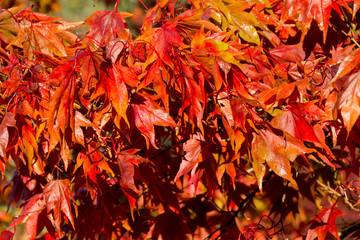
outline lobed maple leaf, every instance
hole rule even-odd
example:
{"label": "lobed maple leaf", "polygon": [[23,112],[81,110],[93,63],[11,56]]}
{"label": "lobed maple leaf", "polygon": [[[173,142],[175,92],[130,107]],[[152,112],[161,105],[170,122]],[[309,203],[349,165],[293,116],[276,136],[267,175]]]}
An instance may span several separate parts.
{"label": "lobed maple leaf", "polygon": [[39,221],[39,217],[42,213],[46,206],[43,200],[42,199],[42,194],[37,194],[28,200],[22,211],[20,215],[10,226],[14,226],[18,224],[25,223],[26,221],[26,229],[28,236],[30,240],[34,240],[35,238],[38,234],[38,227],[41,231],[44,226],[38,226]]}
{"label": "lobed maple leaf", "polygon": [[45,185],[42,194],[42,198],[47,210],[47,214],[52,223],[56,229],[60,230],[61,225],[62,221],[61,215],[64,214],[70,222],[73,228],[75,229],[74,222],[74,217],[72,211],[72,207],[74,207],[77,216],[77,205],[71,204],[70,199],[74,203],[75,201],[69,186],[70,186],[70,181],[67,179],[64,180],[54,180]]}
{"label": "lobed maple leaf", "polygon": [[[40,21],[35,23],[25,20],[25,23],[21,25],[19,32],[16,37],[7,47],[14,46],[23,48],[27,55],[29,59],[33,58],[34,53],[38,52],[50,56],[54,56],[63,57],[67,56],[66,50],[64,44],[63,45],[64,36],[61,35],[64,31],[69,30],[81,24],[79,23],[55,22],[54,23],[53,19],[46,21]],[[77,38],[73,33],[67,32],[67,38],[75,40]]]}
{"label": "lobed maple leaf", "polygon": [[309,85],[309,81],[308,79],[305,79],[291,83],[282,85],[281,86],[272,88],[264,91],[259,94],[259,101],[269,108],[271,105],[271,107],[275,107],[284,102],[288,103],[295,102],[299,99],[302,99],[303,97],[306,93],[306,89],[307,89]]}
{"label": "lobed maple leaf", "polygon": [[304,144],[286,133],[282,136],[276,134],[269,129],[259,129],[257,133],[253,133],[254,137],[251,147],[252,164],[258,181],[259,189],[262,190],[262,181],[265,174],[265,163],[278,175],[283,178],[291,182],[297,188],[297,183],[293,178],[291,172],[291,167],[290,162],[294,162],[297,156],[312,152],[313,151],[308,149],[303,145]]}
{"label": "lobed maple leaf", "polygon": [[135,193],[139,193],[139,189],[135,186],[134,175],[134,166],[138,166],[139,164],[147,161],[148,160],[138,155],[134,155],[139,151],[135,149],[130,149],[128,150],[119,152],[117,155],[118,166],[119,166],[121,178],[120,179],[120,184],[127,198],[128,198],[132,217],[134,219],[133,210],[135,208],[136,200],[131,193],[128,192],[129,189],[135,192]]}
{"label": "lobed maple leaf", "polygon": [[144,42],[150,45],[150,49],[149,55],[144,65],[145,67],[152,63],[158,58],[159,58],[168,66],[173,69],[174,65],[171,59],[171,49],[175,47],[181,49],[187,46],[184,44],[176,27],[178,23],[175,21],[170,23],[165,24],[159,28],[153,28],[148,30],[141,36],[136,39],[137,42]]}
{"label": "lobed maple leaf", "polygon": [[[211,71],[214,65],[214,61],[216,61],[216,57],[220,58],[226,62],[230,63],[242,68],[238,61],[234,58],[235,53],[230,53],[230,44],[220,40],[214,39],[214,37],[205,35],[203,29],[199,30],[193,37],[191,42],[191,46],[192,54],[199,63]],[[214,57],[209,59],[209,55],[210,56]]]}
{"label": "lobed maple leaf", "polygon": [[281,16],[279,29],[290,17],[295,17],[300,24],[301,22],[302,34],[302,39],[303,39],[311,25],[311,21],[314,19],[318,23],[319,29],[323,31],[323,38],[324,44],[326,40],[329,21],[332,8],[338,8],[338,4],[330,0],[315,0],[317,1],[309,0],[300,1],[292,0],[286,0],[284,6],[283,12]]}
{"label": "lobed maple leaf", "polygon": [[294,137],[301,141],[319,142],[311,126],[307,123],[305,119],[295,114],[290,110],[286,110],[281,114],[277,115],[271,122],[272,125],[281,129],[287,132]]}
{"label": "lobed maple leaf", "polygon": [[122,187],[131,189],[135,192],[139,192],[135,185],[134,178],[134,166],[146,161],[146,159],[138,155],[134,155],[139,151],[135,149],[129,149],[131,150],[122,151],[118,153],[117,158],[120,171],[121,177],[120,183]]}
{"label": "lobed maple leaf", "polygon": [[360,72],[358,72],[353,74],[348,78],[344,84],[344,89],[339,93],[338,98],[334,110],[335,118],[338,110],[340,110],[341,115],[348,134],[351,130],[358,119],[360,115]]}
{"label": "lobed maple leaf", "polygon": [[88,37],[90,42],[95,40],[95,44],[99,47],[114,39],[118,38],[126,40],[130,39],[130,32],[126,22],[124,18],[126,17],[130,17],[132,14],[124,12],[118,12],[115,8],[113,11],[105,10],[100,10],[94,13],[85,20],[84,24],[91,26],[86,36]]}
{"label": "lobed maple leaf", "polygon": [[322,207],[322,210],[312,218],[312,224],[307,234],[306,239],[307,240],[312,240],[316,238],[316,237],[320,240],[325,240],[326,238],[327,233],[329,232],[335,237],[339,240],[340,239],[338,233],[337,227],[335,222],[336,218],[342,215],[344,215],[344,213],[339,210],[336,206],[336,202],[332,204],[331,208]]}
{"label": "lobed maple leaf", "polygon": [[[100,80],[105,82],[105,89],[109,96],[109,99],[118,114],[127,122],[128,122],[126,111],[128,107],[128,91],[125,83],[126,79],[121,72],[121,69],[126,67],[117,67],[113,64],[111,68],[107,68],[106,74],[102,74],[102,79]],[[133,79],[137,80],[137,77],[132,75]]]}
{"label": "lobed maple leaf", "polygon": [[193,135],[193,138],[186,141],[183,146],[183,149],[186,153],[182,161],[181,161],[179,169],[174,179],[174,181],[176,181],[183,175],[189,172],[197,167],[198,163],[202,161],[201,149],[202,151],[201,142],[205,140],[204,139],[202,135],[199,133]]}
{"label": "lobed maple leaf", "polygon": [[132,111],[135,125],[146,137],[147,141],[150,140],[151,144],[156,148],[157,148],[155,140],[155,132],[154,125],[176,127],[177,125],[170,115],[153,101],[149,95],[143,94],[137,93],[139,94],[134,95],[131,102]]}
{"label": "lobed maple leaf", "polygon": [[[313,128],[303,117],[298,115],[291,109],[283,111],[285,112],[278,114],[275,118],[271,120],[271,124],[276,127],[286,132],[295,138],[302,142],[306,141],[314,143],[318,147],[325,149],[328,154],[330,159],[333,159],[334,157],[331,151],[325,142],[325,137],[321,136],[323,135],[322,129],[317,130],[317,128]],[[328,165],[335,169],[335,167],[327,158],[323,158]]]}
{"label": "lobed maple leaf", "polygon": [[[54,70],[50,76],[50,82],[57,84],[59,84],[50,100],[48,110],[46,113],[49,133],[49,151],[50,153],[58,143],[62,143],[61,156],[67,170],[68,165],[68,158],[69,152],[68,141],[74,139],[75,139],[75,116],[74,105],[76,94],[76,87],[77,83],[75,70],[72,66],[68,64],[60,65]],[[68,134],[70,129],[70,135]]]}
{"label": "lobed maple leaf", "polygon": [[88,97],[95,88],[99,80],[99,75],[101,71],[100,67],[103,60],[103,59],[102,55],[98,52],[94,51],[89,51],[87,48],[86,50],[82,50],[77,53],[77,57],[76,60],[79,66],[79,70],[78,70],[81,75],[81,78],[84,83],[84,84],[81,90],[80,94],[84,99],[84,97]]}
{"label": "lobed maple leaf", "polygon": [[110,167],[105,157],[99,150],[96,146],[96,144],[92,142],[87,145],[87,151],[84,150],[80,152],[77,156],[76,160],[76,164],[74,168],[74,172],[80,167],[82,166],[85,177],[87,183],[87,178],[90,178],[94,183],[98,184],[97,177],[97,175],[101,172],[99,171],[103,171],[114,177],[115,175],[113,171]]}

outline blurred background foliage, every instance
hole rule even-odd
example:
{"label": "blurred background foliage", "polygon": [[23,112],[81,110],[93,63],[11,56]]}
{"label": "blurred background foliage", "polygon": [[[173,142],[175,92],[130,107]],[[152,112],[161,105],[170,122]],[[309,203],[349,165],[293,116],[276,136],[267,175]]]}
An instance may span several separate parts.
{"label": "blurred background foliage", "polygon": [[[115,0],[29,0],[31,1],[23,0],[0,0],[0,4],[2,9],[11,7],[19,5],[24,3],[29,6],[33,5],[34,9],[33,10],[38,12],[54,14],[60,17],[66,17],[66,20],[75,20],[77,21],[82,20],[88,16],[95,11],[102,9],[110,9],[114,6]],[[130,11],[134,10],[136,3],[137,5],[138,0],[127,0],[125,1],[121,1],[119,7],[120,11]],[[150,1],[144,0],[144,3]]]}
{"label": "blurred background foliage", "polygon": [[[29,0],[31,1],[23,0],[0,0],[0,9],[7,9],[22,4],[29,6],[33,6],[33,11],[45,13],[55,17],[60,17],[64,20],[69,21],[83,21],[93,13],[102,9],[112,10],[116,1],[117,0]],[[156,0],[124,0],[120,2],[118,10],[121,11],[133,13],[133,18],[127,18],[128,23],[131,30],[134,34],[139,33],[138,29],[141,27],[143,19],[146,13],[146,8],[150,9],[156,4]],[[84,28],[80,28],[79,34],[84,34]]]}

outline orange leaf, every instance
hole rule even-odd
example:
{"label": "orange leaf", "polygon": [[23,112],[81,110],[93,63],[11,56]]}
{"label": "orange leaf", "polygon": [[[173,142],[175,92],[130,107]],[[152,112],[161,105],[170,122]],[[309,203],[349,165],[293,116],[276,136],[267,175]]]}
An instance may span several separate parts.
{"label": "orange leaf", "polygon": [[313,19],[317,22],[319,27],[323,32],[323,40],[325,44],[327,33],[328,25],[332,8],[335,3],[331,0],[304,0],[302,1],[286,0],[283,12],[280,21],[280,26],[277,28],[280,29],[283,24],[291,17],[295,17],[298,22],[302,24],[302,32],[303,30],[302,41],[309,28]]}
{"label": "orange leaf", "polygon": [[[56,146],[59,141],[63,143],[62,153],[62,157],[65,165],[65,169],[67,169],[68,161],[67,152],[68,146],[64,142],[75,138],[74,131],[75,133],[75,117],[74,104],[76,95],[77,87],[76,78],[76,74],[72,66],[66,64],[56,67],[50,76],[50,82],[55,83],[59,83],[60,86],[56,89],[55,93],[52,95],[47,114],[48,131],[50,136],[49,143],[50,141],[49,152]],[[70,129],[71,136],[68,135],[69,129]]]}
{"label": "orange leaf", "polygon": [[360,49],[358,48],[353,51],[348,55],[345,58],[341,63],[337,72],[333,79],[332,79],[330,83],[334,83],[335,82],[339,79],[343,77],[347,74],[356,69],[359,63],[360,59]]}
{"label": "orange leaf", "polygon": [[339,110],[343,119],[344,124],[348,133],[350,132],[355,123],[359,117],[360,113],[360,71],[348,77],[350,78],[345,82],[343,90],[339,93],[337,102],[335,106],[334,113],[336,117],[336,111]]}
{"label": "orange leaf", "polygon": [[160,28],[153,28],[146,32],[136,40],[140,41],[144,41],[150,44],[152,51],[146,61],[145,66],[149,65],[153,62],[158,58],[159,58],[168,66],[173,69],[174,67],[173,61],[171,60],[170,55],[172,47],[183,47],[185,46],[182,40],[176,27],[176,22],[172,23],[165,24]]}
{"label": "orange leaf", "polygon": [[22,6],[21,5],[9,9],[6,11],[2,10],[0,14],[0,38],[3,42],[8,43],[12,41],[17,35],[19,30],[19,26],[15,19],[12,17],[11,13],[15,14],[19,11],[21,10]]}
{"label": "orange leaf", "polygon": [[165,66],[162,61],[158,58],[151,66],[145,78],[141,83],[139,87],[140,88],[144,87],[150,84],[151,83],[153,83],[153,87],[159,97],[160,97],[164,104],[166,110],[168,111],[169,109],[169,95],[167,86],[165,82],[169,76],[168,77],[169,74]]}
{"label": "orange leaf", "polygon": [[254,138],[252,143],[251,150],[253,164],[254,170],[258,180],[259,188],[262,189],[262,180],[265,173],[265,169],[263,165],[266,162],[269,167],[278,175],[294,184],[296,188],[297,186],[296,181],[292,178],[290,162],[294,161],[298,155],[301,155],[312,151],[307,149],[306,149],[302,142],[299,141],[289,135],[280,136],[276,134],[268,129],[260,129],[258,134],[254,134]]}
{"label": "orange leaf", "polygon": [[[61,38],[58,34],[70,29],[79,25],[79,23],[53,22],[48,20],[36,23],[25,21],[25,27],[21,28],[17,36],[9,45],[13,45],[24,48],[24,51],[28,54],[28,58],[32,59],[35,52],[39,52],[50,56],[56,56],[63,57],[67,56],[66,50]],[[75,40],[76,36],[69,31],[67,34],[73,35]]]}
{"label": "orange leaf", "polygon": [[107,160],[105,157],[99,150],[96,146],[96,145],[97,144],[92,142],[87,145],[87,152],[83,149],[78,155],[76,160],[76,164],[74,168],[74,172],[80,167],[82,166],[85,177],[87,183],[87,178],[90,178],[94,183],[98,184],[97,179],[97,175],[101,173],[100,170],[105,172],[113,177],[115,176],[114,172],[112,170],[109,165],[108,166]]}

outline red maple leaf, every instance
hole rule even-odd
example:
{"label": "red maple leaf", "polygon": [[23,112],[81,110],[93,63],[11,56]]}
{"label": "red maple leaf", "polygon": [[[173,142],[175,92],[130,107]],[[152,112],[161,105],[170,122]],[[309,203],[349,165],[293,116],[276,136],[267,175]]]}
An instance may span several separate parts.
{"label": "red maple leaf", "polygon": [[328,232],[330,232],[336,239],[340,239],[338,233],[336,223],[335,221],[337,217],[338,217],[345,214],[339,210],[336,206],[336,201],[331,207],[331,208],[322,207],[322,210],[317,215],[312,218],[312,222],[313,222],[307,234],[306,240],[314,240],[317,236],[319,240],[323,240],[325,239]]}

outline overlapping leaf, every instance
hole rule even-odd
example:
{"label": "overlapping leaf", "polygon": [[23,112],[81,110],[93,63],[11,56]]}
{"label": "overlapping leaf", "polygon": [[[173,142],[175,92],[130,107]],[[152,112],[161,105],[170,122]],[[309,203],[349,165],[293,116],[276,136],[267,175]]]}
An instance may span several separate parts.
{"label": "overlapping leaf", "polygon": [[48,216],[51,221],[56,229],[61,229],[62,215],[63,213],[70,222],[73,228],[75,229],[74,222],[74,216],[72,211],[72,207],[76,208],[75,209],[75,213],[77,214],[77,209],[76,205],[72,205],[70,201],[75,202],[70,189],[70,182],[67,178],[66,180],[54,180],[50,182],[45,186],[42,194],[44,203],[46,206]]}
{"label": "overlapping leaf", "polygon": [[6,158],[7,160],[6,155],[8,143],[10,139],[9,129],[7,128],[11,127],[15,127],[16,122],[14,114],[10,112],[6,112],[4,116],[0,125],[0,170],[1,174],[4,174],[5,170],[5,164],[7,163]]}
{"label": "overlapping leaf", "polygon": [[296,157],[311,152],[311,150],[305,148],[303,143],[286,134],[282,136],[276,134],[269,129],[260,129],[258,133],[254,133],[254,138],[252,142],[251,150],[252,156],[252,162],[255,174],[258,180],[259,188],[262,189],[262,181],[265,174],[265,163],[278,175],[294,184],[297,188],[297,183],[293,178],[291,172],[291,162],[295,161]]}
{"label": "overlapping leaf", "polygon": [[158,58],[159,58],[167,65],[173,69],[174,65],[170,57],[171,50],[173,47],[180,48],[180,49],[186,47],[182,40],[176,27],[176,22],[165,24],[159,28],[153,28],[145,33],[136,40],[140,42],[144,42],[150,45],[149,48],[150,51],[149,56],[146,61],[145,66],[146,66],[153,62]]}
{"label": "overlapping leaf", "polygon": [[39,216],[46,207],[46,206],[42,199],[42,194],[37,194],[30,198],[29,200],[26,204],[21,213],[18,219],[11,224],[15,225],[27,222],[26,227],[27,233],[30,240],[34,240],[37,235]]}
{"label": "overlapping leaf", "polygon": [[124,17],[128,17],[132,15],[124,12],[120,12],[113,10],[114,11],[104,10],[100,10],[94,13],[86,19],[85,24],[92,26],[88,31],[87,36],[90,42],[95,41],[95,45],[101,46],[110,41],[116,38],[120,38],[126,40],[130,39],[130,32]]}
{"label": "overlapping leaf", "polygon": [[[26,22],[25,26],[22,27],[14,40],[10,44],[9,46],[13,45],[19,47],[23,48],[26,52],[29,58],[33,58],[33,54],[37,52],[45,54],[49,56],[56,56],[63,57],[67,56],[66,50],[61,38],[57,34],[75,27],[81,23],[66,23],[47,21],[49,22],[40,22],[36,23]],[[76,39],[75,34],[73,39]],[[73,34],[69,32],[68,34]]]}
{"label": "overlapping leaf", "polygon": [[74,173],[80,166],[81,168],[82,165],[83,171],[87,182],[87,178],[91,179],[94,183],[98,183],[97,179],[97,175],[101,173],[101,172],[105,172],[113,177],[116,175],[114,173],[107,162],[107,160],[103,154],[96,147],[95,143],[90,143],[87,147],[87,152],[83,151],[79,153],[76,160],[76,164],[74,168]]}
{"label": "overlapping leaf", "polygon": [[335,107],[335,111],[339,109],[346,128],[348,133],[352,129],[358,118],[360,114],[360,71],[350,76],[348,80],[344,83],[344,89],[339,94],[337,103]]}
{"label": "overlapping leaf", "polygon": [[[359,40],[356,24],[358,1],[203,0],[179,1],[158,0],[153,8],[148,10],[138,36],[133,42],[125,18],[131,15],[117,11],[119,0],[112,11],[103,10],[94,13],[84,22],[91,27],[86,35],[80,38],[67,31],[80,23],[67,23],[45,14],[33,13],[30,7],[13,15],[6,11],[0,12],[0,120],[0,171],[7,181],[6,171],[16,167],[17,172],[1,193],[7,195],[6,187],[12,187],[10,202],[26,203],[13,225],[27,222],[29,239],[35,239],[45,226],[48,232],[41,238],[61,238],[67,236],[74,238],[126,238],[141,239],[152,236],[157,237],[242,239],[262,237],[295,238],[309,226],[306,221],[318,202],[325,202],[326,197],[345,199],[341,203],[351,209],[356,207],[355,191],[348,182],[357,183],[359,111],[359,52],[355,43]],[[307,238],[324,238],[329,233],[334,235],[337,231],[334,219],[340,214],[334,206],[330,209],[324,209],[314,219]],[[329,184],[320,189],[312,184],[320,178]],[[295,226],[284,235],[283,226],[290,225]],[[137,16],[144,12],[136,5]],[[246,219],[237,215],[241,210],[246,215]],[[166,228],[170,224],[175,235]],[[273,172],[280,177],[271,177]]]}
{"label": "overlapping leaf", "polygon": [[202,147],[201,146],[201,142],[205,140],[204,139],[199,132],[198,134],[194,135],[192,139],[190,139],[184,144],[183,149],[186,153],[180,165],[179,171],[177,173],[175,177],[175,181],[183,175],[194,169],[198,164],[198,163],[202,161],[201,151]]}
{"label": "overlapping leaf", "polygon": [[228,8],[231,15],[231,18],[235,26],[239,31],[239,33],[240,37],[246,41],[251,42],[256,44],[260,44],[260,39],[256,29],[257,26],[258,28],[258,22],[256,18],[251,14],[247,12],[243,11],[239,11],[236,4],[232,4],[227,7]]}
{"label": "overlapping leaf", "polygon": [[157,146],[155,140],[155,132],[154,125],[176,127],[177,125],[170,115],[153,101],[149,96],[142,94],[136,94],[132,99],[131,105],[134,119],[135,125],[145,136],[147,140],[150,140],[151,144],[156,148]]}
{"label": "overlapping leaf", "polygon": [[336,223],[335,222],[336,218],[344,214],[343,212],[339,210],[336,206],[336,202],[332,204],[331,208],[322,207],[322,210],[317,215],[312,218],[312,222],[313,222],[307,234],[306,240],[312,240],[316,238],[316,236],[319,240],[323,240],[326,239],[327,233],[330,232],[336,239],[340,239],[339,236]]}
{"label": "overlapping leaf", "polygon": [[119,153],[118,152],[117,158],[118,164],[120,171],[120,184],[123,189],[124,192],[129,201],[130,208],[132,217],[134,217],[133,214],[133,210],[135,206],[136,200],[128,191],[129,189],[135,193],[139,193],[139,191],[135,184],[134,175],[135,167],[133,166],[138,166],[139,164],[147,161],[147,159],[135,154],[139,151],[135,149],[128,149],[130,150],[123,151]]}
{"label": "overlapping leaf", "polygon": [[48,109],[47,114],[47,119],[49,135],[49,143],[50,141],[49,152],[60,142],[64,146],[62,149],[62,158],[64,162],[66,170],[68,165],[68,152],[69,150],[67,141],[75,138],[74,131],[75,133],[75,117],[74,104],[77,93],[77,87],[76,74],[74,68],[68,64],[57,67],[50,76],[50,81],[54,83],[59,85],[51,98]]}
{"label": "overlapping leaf", "polygon": [[323,38],[325,43],[326,40],[328,27],[330,16],[331,11],[334,6],[338,8],[337,4],[330,0],[320,0],[314,1],[308,0],[302,1],[286,0],[285,3],[283,13],[280,22],[283,23],[291,17],[296,17],[298,21],[302,26],[303,36],[304,37],[310,27],[311,22],[314,18],[317,23],[319,27],[323,32]]}
{"label": "overlapping leaf", "polygon": [[21,10],[21,6],[16,6],[18,7],[14,7],[7,10],[3,10],[0,14],[0,38],[3,42],[8,43],[10,43],[17,35],[19,30],[19,26],[16,21],[11,14],[11,13],[15,14],[19,11]]}

